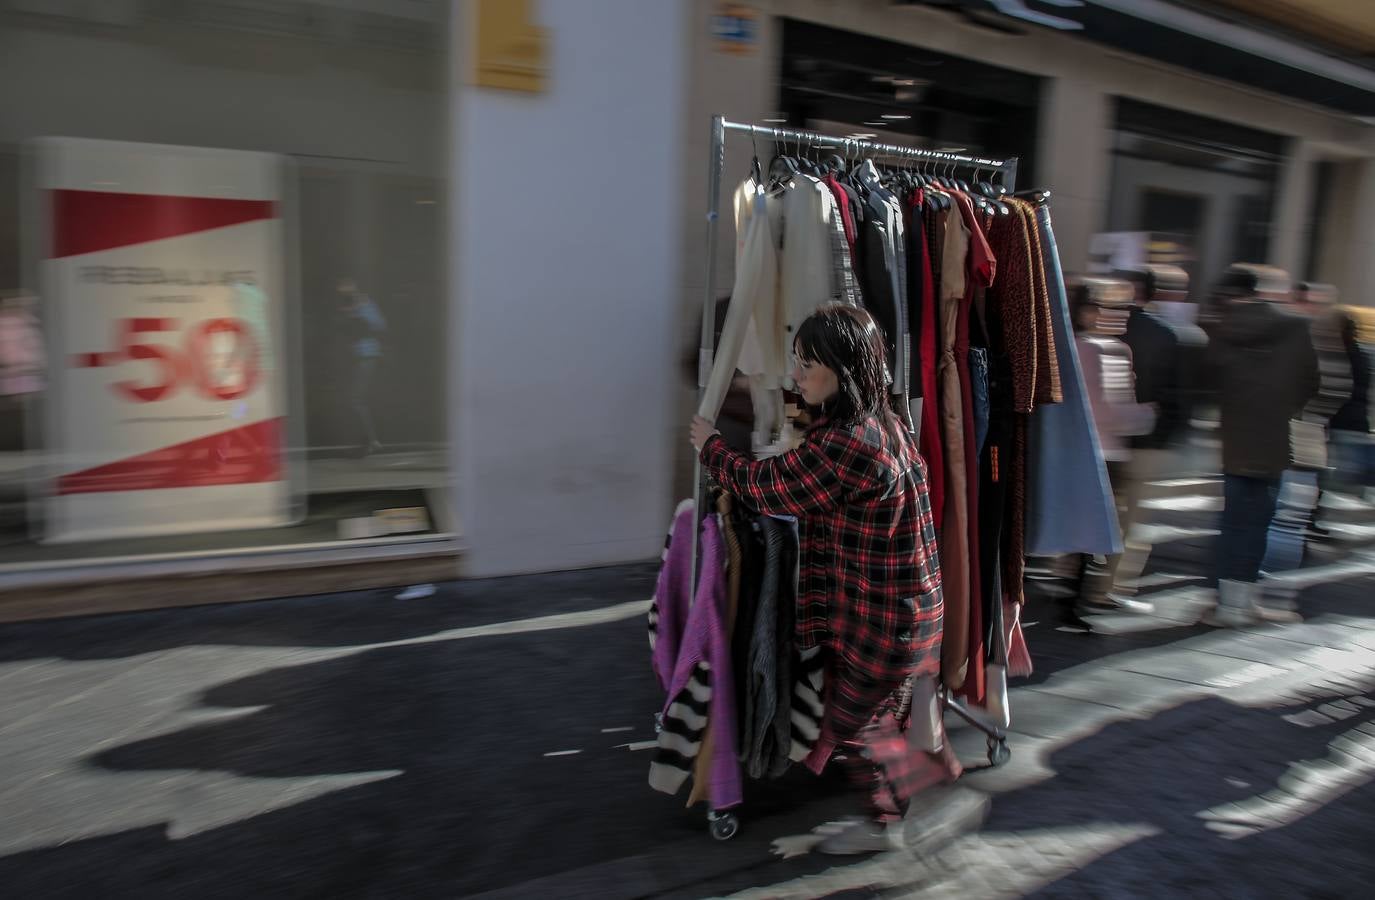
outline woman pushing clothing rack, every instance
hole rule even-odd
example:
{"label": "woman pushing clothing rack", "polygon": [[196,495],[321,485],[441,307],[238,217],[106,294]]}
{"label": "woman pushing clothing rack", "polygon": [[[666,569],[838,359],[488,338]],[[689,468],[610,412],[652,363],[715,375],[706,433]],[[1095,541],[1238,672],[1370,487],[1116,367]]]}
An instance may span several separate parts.
{"label": "woman pushing clothing rack", "polygon": [[883,335],[869,313],[849,305],[827,305],[803,321],[793,343],[795,362],[792,376],[804,400],[816,413],[800,447],[769,459],[753,460],[728,446],[707,420],[695,417],[690,433],[704,468],[728,491],[764,515],[797,517],[801,539],[797,638],[802,651],[819,646],[828,657],[829,688],[820,737],[806,764],[819,774],[839,748],[858,750],[870,799],[870,816],[822,843],[823,852],[865,852],[891,845],[896,835],[892,823],[904,814],[913,795],[937,783],[953,781],[962,771],[945,735],[935,684],[940,668],[942,598],[935,530],[927,491],[925,465],[890,404]]}

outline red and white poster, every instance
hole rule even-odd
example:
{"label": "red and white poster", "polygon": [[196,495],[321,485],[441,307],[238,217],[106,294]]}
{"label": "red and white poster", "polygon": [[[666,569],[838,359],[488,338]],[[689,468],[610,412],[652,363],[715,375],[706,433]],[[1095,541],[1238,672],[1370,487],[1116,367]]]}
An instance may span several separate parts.
{"label": "red and white poster", "polygon": [[76,139],[47,139],[37,142],[39,189],[47,237],[41,297],[52,353],[47,429],[56,469],[48,490],[47,540],[76,540],[278,526],[290,522],[291,501],[284,455],[286,395],[281,359],[284,285],[281,205],[286,162],[273,154]]}

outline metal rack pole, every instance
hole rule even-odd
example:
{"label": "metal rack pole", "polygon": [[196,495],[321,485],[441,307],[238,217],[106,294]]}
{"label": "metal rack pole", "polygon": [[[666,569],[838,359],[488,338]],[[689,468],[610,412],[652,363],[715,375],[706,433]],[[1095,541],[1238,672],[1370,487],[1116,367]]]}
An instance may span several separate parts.
{"label": "metal rack pole", "polygon": [[1000,160],[964,155],[943,151],[878,143],[862,139],[846,138],[814,132],[733,122],[714,117],[713,125],[719,120],[726,131],[737,131],[770,138],[776,143],[797,142],[820,143],[826,145],[844,146],[874,155],[909,157],[936,160],[977,168],[1005,170],[1010,165],[1015,173],[1016,159]]}
{"label": "metal rack pole", "polygon": [[[706,269],[699,348],[698,373],[698,403],[699,407],[708,383],[713,365],[715,348],[715,288],[720,191],[724,158],[726,124],[724,118],[718,115],[713,117],[708,167],[708,185],[706,227],[707,234]],[[700,454],[694,454],[694,506],[691,551],[691,565],[693,596],[695,597],[698,575],[700,523],[705,515],[705,489]]]}

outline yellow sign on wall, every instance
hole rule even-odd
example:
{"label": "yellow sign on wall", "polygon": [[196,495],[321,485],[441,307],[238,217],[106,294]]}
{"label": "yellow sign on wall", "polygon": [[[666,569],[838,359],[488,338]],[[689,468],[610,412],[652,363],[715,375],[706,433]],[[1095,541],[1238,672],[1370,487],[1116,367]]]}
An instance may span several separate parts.
{"label": "yellow sign on wall", "polygon": [[739,55],[753,54],[758,46],[760,22],[757,11],[741,3],[735,2],[719,2],[711,18],[711,29],[717,52]]}
{"label": "yellow sign on wall", "polygon": [[545,90],[548,71],[549,31],[532,24],[530,0],[472,0],[476,8],[470,19],[475,31],[475,39],[472,44],[474,54],[473,81],[477,86],[528,92],[539,92]]}

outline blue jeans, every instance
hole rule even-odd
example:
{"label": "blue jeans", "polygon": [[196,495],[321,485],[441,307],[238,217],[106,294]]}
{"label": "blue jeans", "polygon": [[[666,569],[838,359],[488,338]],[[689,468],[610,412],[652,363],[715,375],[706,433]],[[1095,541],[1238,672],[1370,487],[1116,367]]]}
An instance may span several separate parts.
{"label": "blue jeans", "polygon": [[1218,576],[1220,580],[1254,582],[1258,580],[1261,564],[1265,555],[1268,530],[1276,511],[1280,480],[1224,475],[1224,505],[1218,549],[1219,555]]}
{"label": "blue jeans", "polygon": [[969,349],[970,380],[972,391],[972,402],[975,431],[975,456],[981,456],[988,433],[990,414],[989,361],[987,349],[979,347]]}
{"label": "blue jeans", "polygon": [[1348,489],[1357,489],[1375,486],[1375,446],[1370,435],[1334,429],[1330,433],[1331,437],[1330,450],[1331,462],[1335,467],[1334,478],[1339,485]]}

